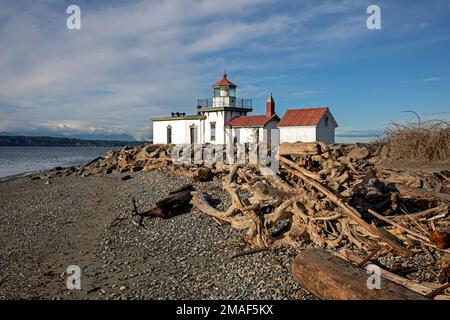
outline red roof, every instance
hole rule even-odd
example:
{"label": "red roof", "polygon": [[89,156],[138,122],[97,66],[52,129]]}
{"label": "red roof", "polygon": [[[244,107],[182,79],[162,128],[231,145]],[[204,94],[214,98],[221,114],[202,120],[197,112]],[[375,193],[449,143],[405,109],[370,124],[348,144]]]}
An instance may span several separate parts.
{"label": "red roof", "polygon": [[236,87],[236,85],[227,79],[227,75],[228,74],[224,73],[222,79],[212,85],[212,87],[225,86],[232,87]]}
{"label": "red roof", "polygon": [[329,110],[328,107],[323,107],[319,108],[292,109],[286,111],[281,120],[278,124],[278,127],[289,126],[314,126],[318,125],[324,114]]}
{"label": "red roof", "polygon": [[277,115],[273,115],[272,117],[267,117],[264,115],[253,115],[249,116],[240,116],[232,118],[232,119],[225,124],[225,126],[238,127],[243,127],[260,126],[264,126],[270,121],[273,119],[279,119]]}

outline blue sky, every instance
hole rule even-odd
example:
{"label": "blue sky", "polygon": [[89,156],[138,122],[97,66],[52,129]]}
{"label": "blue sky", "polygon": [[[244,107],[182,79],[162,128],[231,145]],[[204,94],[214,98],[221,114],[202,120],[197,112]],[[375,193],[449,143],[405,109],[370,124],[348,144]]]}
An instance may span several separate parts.
{"label": "blue sky", "polygon": [[[238,96],[253,99],[254,114],[262,113],[267,92],[273,92],[279,116],[288,108],[329,106],[340,126],[337,133],[337,141],[354,141],[381,134],[389,121],[406,121],[412,117],[402,111],[413,110],[426,119],[450,119],[450,2],[446,0],[416,1],[371,1],[355,0],[333,1],[260,1],[256,0],[224,1],[205,0],[153,1],[120,1],[2,0],[0,14],[0,132],[42,133],[55,135],[94,134],[130,134],[139,139],[151,137],[150,118],[169,114],[173,111],[194,113],[197,98],[209,97],[212,83],[219,79],[225,68],[230,79],[238,85]],[[71,4],[79,5],[82,12],[82,30],[66,29],[66,7]],[[370,30],[366,28],[367,8],[371,3],[381,7],[382,30]]]}

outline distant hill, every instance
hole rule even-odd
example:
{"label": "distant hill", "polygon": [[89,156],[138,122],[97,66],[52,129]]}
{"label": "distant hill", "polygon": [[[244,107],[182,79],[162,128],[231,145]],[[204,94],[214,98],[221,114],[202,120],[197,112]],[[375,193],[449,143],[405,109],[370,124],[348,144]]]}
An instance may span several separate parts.
{"label": "distant hill", "polygon": [[71,138],[83,140],[100,140],[105,141],[103,140],[114,141],[137,141],[132,135],[126,134],[97,133],[65,133],[48,131],[41,131],[33,132],[32,131],[26,132],[27,131],[19,132],[0,132],[0,136],[16,136],[39,137],[46,137],[67,138]]}
{"label": "distant hill", "polygon": [[127,145],[135,146],[137,145],[141,145],[145,142],[139,141],[132,141],[98,140],[86,140],[71,138],[42,137],[34,136],[0,136],[0,146],[19,146],[42,147],[119,147]]}

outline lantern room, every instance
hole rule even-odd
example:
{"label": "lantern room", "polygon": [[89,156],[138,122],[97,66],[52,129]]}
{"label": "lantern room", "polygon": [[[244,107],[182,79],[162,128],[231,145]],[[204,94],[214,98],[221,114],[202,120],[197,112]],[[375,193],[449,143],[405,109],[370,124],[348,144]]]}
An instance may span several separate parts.
{"label": "lantern room", "polygon": [[213,97],[236,97],[236,85],[227,79],[227,74],[223,73],[222,79],[212,85],[213,89]]}

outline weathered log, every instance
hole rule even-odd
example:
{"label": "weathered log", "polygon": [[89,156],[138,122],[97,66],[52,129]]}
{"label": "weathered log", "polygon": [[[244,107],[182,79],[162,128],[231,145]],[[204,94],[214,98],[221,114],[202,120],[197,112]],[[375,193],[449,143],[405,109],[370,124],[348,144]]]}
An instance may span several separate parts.
{"label": "weathered log", "polygon": [[370,214],[383,221],[404,231],[405,232],[410,234],[415,237],[419,238],[427,242],[429,242],[429,240],[428,238],[397,223],[392,221],[385,217],[379,214],[373,210],[369,209],[368,210],[368,211]]}
{"label": "weathered log", "polygon": [[[426,282],[422,282],[420,283],[414,280],[407,279],[384,269],[380,267],[381,277],[382,277],[398,284],[422,295],[427,296],[441,287],[437,284]],[[339,250],[338,256],[346,260],[356,264],[361,264],[365,259],[358,255],[347,249],[343,248]],[[441,300],[450,300],[450,294],[441,294],[433,297],[433,298]],[[369,264],[364,267],[367,268],[373,264]]]}
{"label": "weathered log", "polygon": [[136,212],[139,216],[152,217],[157,217],[165,219],[168,219],[185,212],[190,208],[190,202],[192,198],[192,193],[194,189],[192,185],[187,185],[182,187],[177,190],[173,191],[165,198],[157,202],[154,208],[144,212]]}
{"label": "weathered log", "polygon": [[314,142],[312,143],[302,143],[298,142],[294,143],[288,143],[284,142],[286,143],[281,143],[279,147],[279,154],[282,155],[294,155],[298,156],[313,155],[317,155],[321,153],[321,149],[319,144]]}
{"label": "weathered log", "polygon": [[391,216],[387,217],[391,220],[398,221],[406,218],[413,219],[417,219],[426,218],[427,216],[448,213],[449,209],[448,206],[444,205],[439,205],[439,206],[418,212],[401,215],[393,216]]}
{"label": "weathered log", "polygon": [[308,170],[300,166],[294,162],[284,157],[280,157],[279,161],[283,164],[289,165],[291,167],[302,173],[306,176],[316,180],[321,180],[319,175],[311,172]]}
{"label": "weathered log", "polygon": [[433,192],[422,189],[407,186],[400,184],[394,184],[395,189],[403,196],[410,196],[415,198],[434,199],[447,202],[450,202],[450,195],[437,192]]}
{"label": "weathered log", "polygon": [[426,297],[399,285],[386,279],[381,279],[380,289],[369,289],[368,284],[370,274],[364,270],[341,258],[322,250],[305,250],[298,255],[293,263],[292,270],[294,278],[300,285],[321,299],[332,300],[427,300]]}

